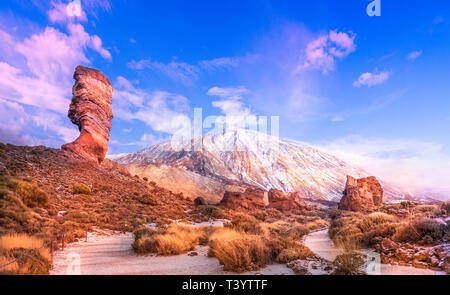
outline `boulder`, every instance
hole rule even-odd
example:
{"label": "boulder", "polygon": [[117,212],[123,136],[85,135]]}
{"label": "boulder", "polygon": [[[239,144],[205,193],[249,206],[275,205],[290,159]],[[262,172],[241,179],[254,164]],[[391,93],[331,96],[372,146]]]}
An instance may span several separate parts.
{"label": "boulder", "polygon": [[347,181],[343,196],[340,202],[338,207],[342,210],[346,210],[362,212],[372,211],[378,208],[382,205],[383,191],[381,185],[374,176],[358,179],[354,178],[351,176],[347,176]]}
{"label": "boulder", "polygon": [[307,207],[306,203],[302,200],[298,192],[290,193],[285,193],[280,190],[275,189],[271,189],[268,193],[268,197],[269,207],[276,209],[282,212],[292,212],[299,211]]}
{"label": "boulder", "polygon": [[219,205],[226,208],[234,210],[246,210],[248,211],[258,209],[263,209],[267,206],[264,201],[265,192],[262,190],[252,188],[248,188],[243,192],[237,192],[225,191],[224,196]]}
{"label": "boulder", "polygon": [[204,198],[199,196],[200,197],[195,198],[194,203],[195,206],[201,206],[208,205],[208,204]]}
{"label": "boulder", "polygon": [[73,123],[78,126],[81,135],[73,142],[62,146],[62,149],[70,151],[90,161],[98,163],[102,162],[105,157],[107,152],[107,148],[113,115],[111,107],[113,87],[107,77],[99,71],[94,69],[78,66],[75,71],[74,75],[75,83],[72,90],[73,96],[69,109],[68,116]]}
{"label": "boulder", "polygon": [[392,252],[395,252],[399,247],[399,245],[395,242],[388,238],[383,238],[383,239],[380,244],[382,253],[386,253],[385,254]]}

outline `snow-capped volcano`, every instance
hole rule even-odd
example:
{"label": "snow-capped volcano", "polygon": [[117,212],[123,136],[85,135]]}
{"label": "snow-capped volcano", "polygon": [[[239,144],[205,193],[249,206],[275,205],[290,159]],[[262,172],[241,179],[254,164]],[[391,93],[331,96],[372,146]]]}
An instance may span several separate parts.
{"label": "snow-capped volcano", "polygon": [[[137,174],[148,177],[164,187],[193,196],[202,195],[214,200],[220,200],[225,190],[242,187],[251,186],[267,190],[273,188],[288,192],[299,192],[302,196],[309,198],[339,201],[342,195],[347,175],[362,177],[370,175],[361,169],[349,165],[340,159],[300,142],[289,140],[284,140],[259,132],[248,130],[235,130],[224,133],[209,134],[187,141],[165,142],[119,158],[118,162],[127,165],[131,172]],[[404,195],[388,185],[384,185],[386,199],[405,199]]]}

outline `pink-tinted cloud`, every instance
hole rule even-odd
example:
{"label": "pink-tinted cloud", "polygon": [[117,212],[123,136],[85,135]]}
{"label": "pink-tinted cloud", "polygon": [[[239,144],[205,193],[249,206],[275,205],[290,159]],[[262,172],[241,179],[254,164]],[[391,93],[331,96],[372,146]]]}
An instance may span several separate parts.
{"label": "pink-tinted cloud", "polygon": [[[53,146],[72,140],[77,130],[66,118],[67,110],[70,102],[71,92],[73,82],[72,77],[74,69],[78,64],[89,64],[90,60],[86,56],[87,49],[92,49],[106,59],[111,59],[110,53],[103,47],[100,37],[87,33],[81,24],[67,23],[67,34],[52,27],[47,27],[40,32],[32,34],[24,39],[19,38],[12,33],[0,30],[0,94],[3,106],[2,113],[12,114],[17,120],[6,120],[6,115],[2,116],[3,123],[10,121],[7,125],[2,125],[0,140],[13,143],[28,144],[45,144]],[[43,141],[34,137],[32,132],[37,128],[49,131],[48,138],[53,138],[49,141]],[[9,124],[15,128],[8,128]]]}
{"label": "pink-tinted cloud", "polygon": [[335,30],[331,30],[328,35],[322,35],[307,44],[304,54],[301,58],[300,63],[295,71],[296,73],[302,70],[309,69],[314,69],[322,71],[322,73],[327,74],[334,70],[336,59],[343,59],[356,50],[356,46],[354,40],[356,36],[352,32],[346,33]]}
{"label": "pink-tinted cloud", "polygon": [[374,73],[368,72],[364,73],[359,76],[358,80],[353,83],[354,88],[355,87],[359,87],[364,86],[371,87],[377,85],[383,84],[384,82],[388,80],[392,73],[387,71],[383,71],[378,73],[376,69]]}

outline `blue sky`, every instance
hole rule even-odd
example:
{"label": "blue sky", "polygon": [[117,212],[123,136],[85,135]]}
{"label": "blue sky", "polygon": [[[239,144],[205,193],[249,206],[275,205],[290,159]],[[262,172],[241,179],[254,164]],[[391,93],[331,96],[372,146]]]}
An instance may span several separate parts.
{"label": "blue sky", "polygon": [[66,10],[69,1],[7,1],[0,2],[0,141],[18,144],[41,144],[56,147],[77,137],[77,130],[65,115],[71,96],[72,74],[75,66],[81,64],[99,69],[109,77],[114,86],[113,105],[114,120],[110,139],[109,154],[132,152],[166,139],[181,128],[186,120],[192,120],[193,108],[202,108],[204,117],[209,115],[280,116],[280,136],[307,142],[388,178],[397,178],[400,185],[422,182],[421,188],[450,192],[448,172],[450,168],[450,9],[447,1],[420,1],[382,0],[381,17],[370,17],[365,13],[369,0],[262,1],[133,1],[81,0],[81,16],[68,16]]}

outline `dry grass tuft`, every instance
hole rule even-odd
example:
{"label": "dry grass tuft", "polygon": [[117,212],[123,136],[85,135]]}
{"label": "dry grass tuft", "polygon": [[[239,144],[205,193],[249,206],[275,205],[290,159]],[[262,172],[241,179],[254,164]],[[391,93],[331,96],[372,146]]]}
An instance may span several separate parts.
{"label": "dry grass tuft", "polygon": [[51,254],[48,248],[44,247],[44,242],[40,239],[23,234],[14,234],[12,235],[5,235],[0,238],[0,264],[5,264],[18,259],[17,261],[0,270],[0,274],[48,274],[51,264]]}
{"label": "dry grass tuft", "polygon": [[450,231],[449,226],[438,221],[430,218],[419,217],[403,223],[397,228],[395,233],[392,237],[394,241],[401,242],[417,242],[421,241],[426,244],[431,244],[443,238]]}
{"label": "dry grass tuft", "polygon": [[267,233],[264,228],[258,220],[253,216],[242,213],[236,213],[232,218],[230,223],[225,225],[225,227],[231,228],[240,231],[251,234],[260,235],[262,235]]}
{"label": "dry grass tuft", "polygon": [[199,244],[200,240],[204,235],[205,230],[201,228],[195,228],[191,226],[182,224],[176,224],[172,223],[167,229],[161,229],[157,230],[153,229],[141,229],[135,232],[135,241],[132,246],[136,253],[141,254],[155,253],[159,255],[176,255],[190,251],[194,249]]}
{"label": "dry grass tuft", "polygon": [[337,268],[335,272],[335,274],[344,275],[354,275],[363,274],[361,270],[360,271],[360,267],[364,265],[365,261],[365,255],[355,252],[351,252],[349,253],[345,253],[337,256],[333,263]]}
{"label": "dry grass tuft", "polygon": [[271,252],[266,242],[266,239],[260,235],[250,234],[230,228],[224,228],[218,230],[212,234],[209,240],[209,255],[218,258],[219,262],[223,265],[225,270],[240,272],[257,269],[264,266],[272,260]]}

